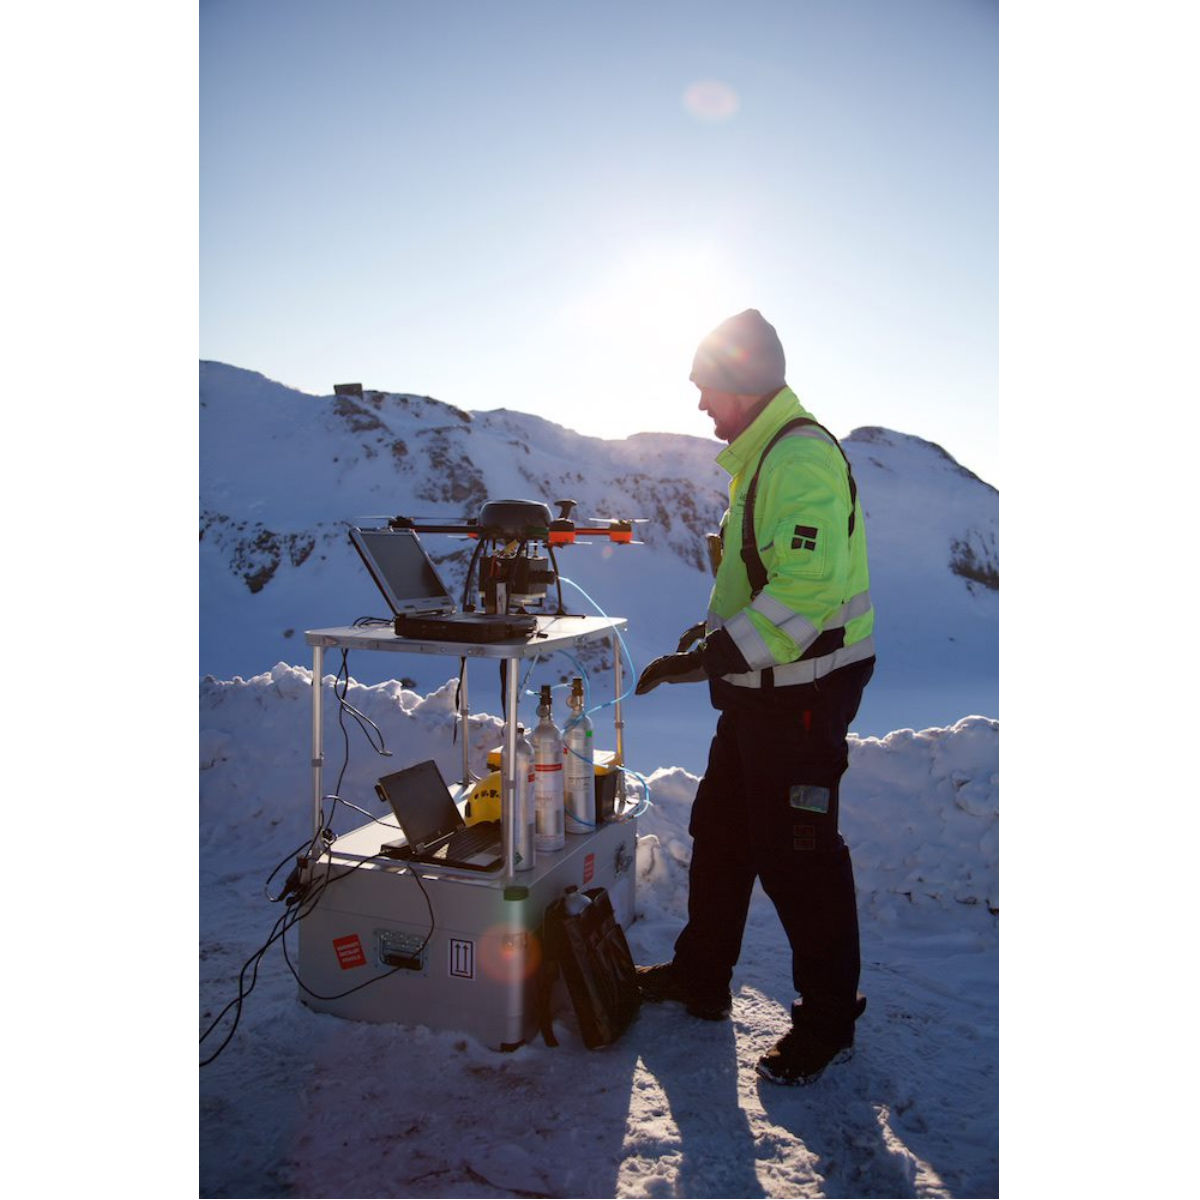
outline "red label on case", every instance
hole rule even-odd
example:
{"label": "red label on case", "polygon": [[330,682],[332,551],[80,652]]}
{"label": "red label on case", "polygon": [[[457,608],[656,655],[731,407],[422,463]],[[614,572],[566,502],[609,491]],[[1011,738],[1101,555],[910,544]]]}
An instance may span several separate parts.
{"label": "red label on case", "polygon": [[357,934],[333,939],[333,946],[340,965],[343,970],[366,965],[366,959],[361,942]]}
{"label": "red label on case", "polygon": [[593,879],[595,866],[595,853],[590,853],[585,856],[583,876],[583,883],[587,884]]}

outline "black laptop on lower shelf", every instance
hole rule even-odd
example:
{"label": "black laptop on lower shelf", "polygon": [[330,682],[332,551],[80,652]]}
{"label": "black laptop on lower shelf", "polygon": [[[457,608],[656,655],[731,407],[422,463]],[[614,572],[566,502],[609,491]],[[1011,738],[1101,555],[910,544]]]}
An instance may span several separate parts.
{"label": "black laptop on lower shelf", "polygon": [[390,805],[405,839],[384,843],[380,848],[381,855],[413,862],[478,871],[496,871],[504,864],[500,821],[479,822],[468,827],[454,801],[436,763],[431,759],[381,778],[374,787],[382,801]]}

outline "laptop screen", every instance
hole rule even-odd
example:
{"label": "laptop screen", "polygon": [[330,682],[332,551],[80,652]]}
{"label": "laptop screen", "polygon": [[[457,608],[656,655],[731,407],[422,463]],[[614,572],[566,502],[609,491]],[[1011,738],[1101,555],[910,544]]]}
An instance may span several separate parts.
{"label": "laptop screen", "polygon": [[410,845],[419,849],[453,832],[464,823],[435,762],[429,759],[380,779],[378,785],[384,792]]}
{"label": "laptop screen", "polygon": [[409,530],[366,530],[351,528],[350,535],[373,579],[396,615],[424,613],[449,613],[455,610],[454,602],[414,533]]}

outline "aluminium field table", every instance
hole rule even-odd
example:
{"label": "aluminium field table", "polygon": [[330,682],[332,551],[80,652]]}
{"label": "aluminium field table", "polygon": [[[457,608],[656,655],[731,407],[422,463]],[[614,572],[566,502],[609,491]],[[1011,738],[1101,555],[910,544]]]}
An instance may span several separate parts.
{"label": "aluminium field table", "polygon": [[[353,626],[308,631],[305,639],[313,650],[312,791],[314,835],[320,833],[324,793],[323,682],[325,649],[446,655],[461,659],[507,660],[501,814],[504,860],[498,872],[481,873],[378,856],[379,846],[396,834],[373,821],[335,839],[327,854],[307,864],[306,875],[312,885],[327,883],[299,924],[301,1000],[312,1009],[351,1019],[399,1022],[470,1033],[496,1049],[512,1049],[537,1032],[537,981],[540,958],[539,930],[545,908],[569,886],[607,888],[619,923],[626,928],[634,919],[636,820],[621,814],[584,835],[567,835],[562,851],[538,853],[532,871],[514,871],[513,770],[519,715],[519,662],[601,640],[612,643],[616,763],[624,762],[619,631],[627,622],[619,617],[539,616],[536,636],[486,644],[400,638],[387,626]],[[461,807],[473,782],[468,765],[468,690],[465,670],[459,701],[464,775],[449,790]]]}

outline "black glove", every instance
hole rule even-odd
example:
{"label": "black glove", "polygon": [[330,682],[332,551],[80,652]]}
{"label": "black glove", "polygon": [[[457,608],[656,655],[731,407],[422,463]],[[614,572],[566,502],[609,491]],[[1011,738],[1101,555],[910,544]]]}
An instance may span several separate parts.
{"label": "black glove", "polygon": [[718,678],[724,675],[745,673],[752,669],[726,629],[721,628],[708,636],[703,646],[703,666],[708,678]]}
{"label": "black glove", "polygon": [[652,661],[639,676],[635,694],[645,694],[661,683],[679,683],[696,682],[729,674],[747,673],[751,668],[729,634],[723,629],[718,629],[696,648],[685,653],[668,654]]}
{"label": "black glove", "polygon": [[655,659],[641,672],[635,690],[635,694],[645,694],[661,683],[674,683],[697,682],[707,678],[703,664],[703,651],[701,647],[686,653],[669,654]]}
{"label": "black glove", "polygon": [[706,623],[702,621],[692,626],[681,636],[677,645],[677,653],[682,653],[690,648],[696,642],[704,638],[706,629]]}

